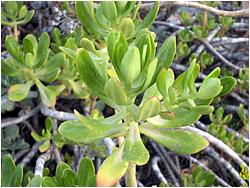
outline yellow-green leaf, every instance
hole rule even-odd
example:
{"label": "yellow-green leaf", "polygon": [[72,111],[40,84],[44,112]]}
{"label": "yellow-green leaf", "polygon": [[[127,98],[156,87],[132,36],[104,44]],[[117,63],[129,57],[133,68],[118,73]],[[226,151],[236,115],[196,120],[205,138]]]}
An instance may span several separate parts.
{"label": "yellow-green leaf", "polygon": [[148,118],[155,116],[160,113],[161,109],[161,107],[159,99],[156,97],[152,97],[148,99],[143,103],[143,104],[140,110],[139,115],[139,121],[146,120]]}
{"label": "yellow-green leaf", "polygon": [[128,162],[124,161],[122,158],[124,143],[120,148],[113,152],[109,157],[105,159],[97,173],[96,180],[96,186],[99,187],[107,187],[114,186],[119,180],[126,172],[128,167]]}
{"label": "yellow-green leaf", "polygon": [[29,81],[24,84],[18,84],[11,86],[8,90],[8,98],[12,101],[20,101],[24,99],[28,96],[30,89],[34,83],[32,82],[34,81]]}
{"label": "yellow-green leaf", "polygon": [[149,137],[155,141],[161,144],[170,150],[181,154],[193,154],[198,152],[202,150],[209,145],[208,141],[204,138],[195,133],[188,131],[180,129],[170,129],[154,127],[153,125],[141,125],[139,128],[141,133]]}
{"label": "yellow-green leaf", "polygon": [[143,165],[147,163],[149,159],[149,153],[142,141],[140,135],[139,129],[138,128],[138,124],[134,122],[131,122],[129,130],[128,135],[126,138],[124,147],[123,152],[122,159],[126,161],[134,163],[138,165]]}

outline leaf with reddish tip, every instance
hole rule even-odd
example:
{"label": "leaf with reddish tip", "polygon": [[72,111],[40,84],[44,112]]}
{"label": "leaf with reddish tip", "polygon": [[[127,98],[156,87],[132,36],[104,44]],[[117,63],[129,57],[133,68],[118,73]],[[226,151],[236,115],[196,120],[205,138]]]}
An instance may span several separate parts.
{"label": "leaf with reddish tip", "polygon": [[115,185],[119,180],[126,172],[128,167],[128,162],[124,161],[122,158],[124,143],[120,148],[113,152],[109,157],[105,159],[97,173],[96,180],[96,186],[99,187],[107,187]]}

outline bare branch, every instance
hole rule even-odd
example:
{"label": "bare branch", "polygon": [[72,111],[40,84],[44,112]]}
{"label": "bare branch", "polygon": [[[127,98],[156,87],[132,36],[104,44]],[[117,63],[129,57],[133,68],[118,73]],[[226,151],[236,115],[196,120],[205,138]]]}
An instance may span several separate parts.
{"label": "bare branch", "polygon": [[19,151],[15,154],[13,158],[15,162],[28,152],[30,149],[28,148],[26,149],[24,149]]}
{"label": "bare branch", "polygon": [[[210,32],[206,40],[209,42],[210,41],[214,38],[219,31],[220,30],[220,26],[217,26],[214,30]],[[195,52],[195,53],[197,57],[202,53],[205,48],[205,47],[203,44],[199,46]]]}
{"label": "bare branch", "polygon": [[243,166],[248,169],[248,167],[246,163],[238,156],[238,154],[220,140],[213,136],[208,133],[194,127],[187,126],[189,127],[183,127],[182,129],[188,130],[192,132],[194,132],[204,137],[205,138],[212,144],[221,150],[229,156],[240,166],[241,164],[245,165]]}
{"label": "bare branch", "polygon": [[240,184],[241,185],[245,185],[245,181],[241,178],[239,174],[233,167],[230,163],[223,158],[221,157],[220,156],[214,149],[208,146],[208,147],[203,150],[205,152],[212,158],[217,162],[221,163],[228,171]]}
{"label": "bare branch", "polygon": [[1,124],[1,128],[2,128],[12,125],[20,123],[28,119],[34,115],[35,114],[39,112],[41,105],[40,103],[38,106],[26,114],[20,117],[12,119],[4,119]]}
{"label": "bare branch", "polygon": [[207,39],[200,39],[201,42],[215,55],[224,63],[229,66],[233,68],[234,69],[238,70],[239,71],[240,69],[241,68],[233,64],[221,55],[208,41]]}
{"label": "bare branch", "polygon": [[195,163],[200,166],[207,171],[208,171],[214,175],[217,182],[221,185],[225,187],[231,187],[231,186],[216,174],[206,166],[198,160],[195,158],[191,156],[190,157],[191,161],[194,163]]}
{"label": "bare branch", "polygon": [[26,166],[35,155],[38,150],[39,146],[44,142],[36,142],[32,147],[28,154],[24,157],[21,163],[22,164],[24,165],[22,166]]}
{"label": "bare branch", "polygon": [[76,120],[77,118],[73,113],[63,112],[50,109],[47,106],[43,105],[41,107],[41,112],[43,115],[51,117],[55,119],[63,121],[72,120]]}
{"label": "bare branch", "polygon": [[[219,16],[236,17],[236,16],[245,17],[249,17],[249,9],[243,9],[235,11],[230,11],[220,10],[216,8],[211,7],[197,2],[185,1],[165,1],[160,3],[162,7],[169,6],[180,6],[191,7],[199,9],[215,14]],[[141,5],[141,8],[149,9],[152,5],[154,3],[147,3]]]}
{"label": "bare branch", "polygon": [[172,5],[183,6],[184,6],[196,8],[213,13],[219,16],[235,17],[238,16],[245,17],[249,17],[249,9],[245,9],[234,11],[228,11],[220,10],[216,8],[211,7],[197,2],[183,1],[176,1],[172,3],[174,4]]}
{"label": "bare branch", "polygon": [[239,38],[223,37],[221,38],[215,38],[211,40],[213,46],[217,46],[229,44],[245,43],[248,43],[249,42],[249,38],[245,38],[243,37]]}
{"label": "bare branch", "polygon": [[162,173],[157,163],[160,161],[160,157],[156,156],[152,159],[152,168],[155,173],[157,177],[160,181],[161,182],[162,182],[167,185],[168,185],[168,183],[166,179]]}
{"label": "bare branch", "polygon": [[[159,145],[154,142],[150,140],[150,142],[154,149],[161,157],[164,164],[166,168],[168,173],[170,174],[170,178],[171,178],[175,186],[179,187],[180,185],[175,176],[169,164],[165,158],[164,152],[163,154],[162,151],[157,147],[161,145]],[[178,170],[176,174],[180,177],[178,173]]]}
{"label": "bare branch", "polygon": [[237,94],[235,93],[230,93],[229,95],[234,98],[241,103],[245,105],[248,105],[248,102]]}
{"label": "bare branch", "polygon": [[51,157],[51,147],[48,151],[47,149],[47,152],[43,154],[38,158],[36,162],[35,171],[34,175],[37,176],[43,177],[43,171],[46,160],[47,162]]}

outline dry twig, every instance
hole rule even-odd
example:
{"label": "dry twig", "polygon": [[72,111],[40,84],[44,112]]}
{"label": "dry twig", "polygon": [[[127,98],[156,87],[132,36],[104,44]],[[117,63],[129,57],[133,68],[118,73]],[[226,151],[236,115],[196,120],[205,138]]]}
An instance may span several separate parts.
{"label": "dry twig", "polygon": [[194,132],[204,137],[205,138],[212,144],[221,150],[229,156],[240,166],[241,164],[245,165],[243,166],[248,169],[248,167],[246,163],[238,156],[238,154],[233,151],[230,147],[225,144],[220,140],[208,133],[194,127],[192,127],[189,126],[181,128],[189,131]]}
{"label": "dry twig", "polygon": [[230,163],[223,158],[221,157],[220,156],[214,149],[208,146],[208,147],[203,150],[205,152],[212,158],[216,161],[214,162],[218,162],[222,164],[223,164],[223,165],[228,171],[240,184],[240,185],[244,185],[245,183],[245,181],[241,178],[239,174],[233,167]]}
{"label": "dry twig", "polygon": [[160,161],[160,157],[156,156],[152,159],[152,168],[155,173],[157,177],[160,181],[161,182],[162,182],[166,185],[168,185],[168,183],[166,179],[162,173],[157,163]]}
{"label": "dry twig", "polygon": [[12,119],[13,118],[9,119],[4,119],[1,124],[1,128],[2,128],[12,125],[20,123],[28,119],[38,112],[39,112],[41,105],[40,103],[38,106],[26,114],[20,117]]}

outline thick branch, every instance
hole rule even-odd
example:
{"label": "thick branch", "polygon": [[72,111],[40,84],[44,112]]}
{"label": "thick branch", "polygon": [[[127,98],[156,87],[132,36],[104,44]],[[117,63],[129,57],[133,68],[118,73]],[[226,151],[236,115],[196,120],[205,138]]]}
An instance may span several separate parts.
{"label": "thick branch", "polygon": [[241,164],[245,165],[243,166],[248,169],[248,167],[246,163],[238,156],[238,154],[233,151],[230,147],[225,144],[220,140],[213,136],[208,133],[194,127],[183,127],[182,129],[188,130],[192,132],[194,132],[204,137],[205,138],[212,144],[221,150],[229,156],[240,166]]}
{"label": "thick branch", "polygon": [[36,162],[35,171],[34,175],[37,176],[43,177],[43,171],[46,160],[47,162],[51,157],[51,147],[47,152],[43,154],[38,158]]}
{"label": "thick branch", "polygon": [[234,11],[228,11],[220,10],[216,8],[211,7],[197,2],[183,1],[176,1],[172,4],[175,5],[180,6],[184,6],[196,8],[209,12],[213,13],[220,16],[224,16],[233,17],[238,16],[245,17],[249,17],[249,9],[245,9]]}

